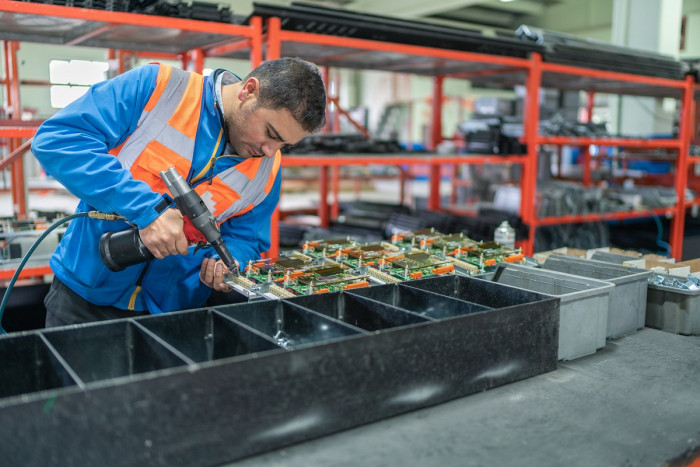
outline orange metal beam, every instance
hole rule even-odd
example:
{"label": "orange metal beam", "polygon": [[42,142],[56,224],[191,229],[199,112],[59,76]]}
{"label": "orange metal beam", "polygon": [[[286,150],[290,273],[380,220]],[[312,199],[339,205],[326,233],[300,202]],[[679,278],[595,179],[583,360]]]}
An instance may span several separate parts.
{"label": "orange metal beam", "polygon": [[534,242],[536,225],[534,217],[534,210],[536,190],[536,185],[538,150],[539,95],[542,73],[542,59],[540,54],[532,53],[532,65],[528,73],[526,85],[526,96],[524,122],[524,141],[527,147],[527,161],[523,166],[521,181],[521,195],[520,216],[529,227],[528,241],[524,243],[524,253],[531,256],[534,252]]}
{"label": "orange metal beam", "polygon": [[[266,54],[264,60],[272,60],[280,58],[280,51],[281,45],[279,35],[281,28],[281,20],[278,18],[272,18],[268,19],[267,34],[265,38]],[[266,256],[273,257],[279,256],[279,205],[271,219],[271,248],[266,252]],[[254,69],[263,60],[262,43],[262,24],[260,21],[259,28],[253,28],[259,31],[258,38],[259,47],[255,43],[251,54],[251,64]],[[319,217],[323,218],[323,212],[325,212],[327,226],[327,201],[324,197],[319,204]],[[327,170],[326,168],[325,181],[325,193],[327,194]],[[325,204],[325,210],[322,210],[322,203]],[[323,175],[320,176],[322,180],[324,179]],[[283,163],[286,163],[283,156]],[[320,184],[324,186],[323,181]],[[259,53],[256,52],[259,48]]]}
{"label": "orange metal beam", "polygon": [[[583,184],[585,187],[589,187],[591,183],[591,157],[589,144],[582,147],[583,167]],[[591,123],[594,104],[594,92],[587,92],[586,118],[586,122]]]}
{"label": "orange metal beam", "polygon": [[251,43],[250,39],[237,39],[233,41],[225,41],[216,45],[213,45],[205,48],[205,53],[207,57],[215,57],[225,55],[234,52],[247,49],[247,48],[251,47]]}
{"label": "orange metal beam", "polygon": [[[39,277],[49,275],[54,273],[47,264],[46,266],[28,267],[24,267],[20,273],[17,279],[23,279],[35,277]],[[7,280],[11,279],[14,275],[16,271],[15,269],[0,269],[0,280]]]}
{"label": "orange metal beam", "polygon": [[663,216],[672,215],[674,208],[659,208],[650,210],[638,210],[617,212],[596,214],[574,215],[541,218],[537,219],[537,226],[544,226],[577,223],[584,223],[611,220],[621,220],[633,218],[639,218],[653,216]]}
{"label": "orange metal beam", "polygon": [[639,75],[578,67],[569,65],[564,65],[546,62],[541,63],[542,72],[551,72],[581,76],[615,81],[630,82],[667,88],[685,89],[685,81],[665,78],[652,77]]}
{"label": "orange metal beam", "polygon": [[446,59],[468,61],[483,63],[493,63],[526,69],[530,67],[530,60],[521,58],[498,56],[477,53],[402,44],[336,36],[327,36],[318,34],[293,31],[279,30],[280,41],[298,42],[380,51],[441,58]]}
{"label": "orange metal beam", "polygon": [[33,137],[37,130],[37,128],[27,127],[0,127],[0,138],[22,138]]}
{"label": "orange metal beam", "polygon": [[206,21],[122,12],[116,12],[83,8],[35,3],[29,3],[17,1],[0,1],[0,11],[27,14],[86,20],[94,22],[97,14],[100,22],[151,27],[169,28],[213,34],[222,34],[247,37],[252,37],[256,34],[251,26],[229,24],[218,22]]}
{"label": "orange metal beam", "polygon": [[[367,128],[355,121],[350,113],[341,107],[340,106],[337,97],[328,97],[328,100],[334,104],[336,109],[338,113],[346,117],[351,124],[367,138],[369,138],[369,132]],[[339,129],[339,125],[336,125],[336,131],[340,130]]]}
{"label": "orange metal beam", "polygon": [[263,23],[262,18],[255,16],[250,19],[250,42],[251,46],[250,55],[251,69],[253,69],[260,65],[263,60],[263,45],[262,41],[263,29]]}
{"label": "orange metal beam", "polygon": [[537,137],[537,144],[543,145],[547,144],[556,145],[583,146],[588,145],[611,146],[619,146],[633,148],[660,148],[677,149],[681,147],[682,143],[679,139],[645,139],[623,138],[601,138],[579,137],[553,136]]}
{"label": "orange metal beam", "polygon": [[266,44],[267,48],[266,53],[266,60],[272,60],[281,57],[281,40],[282,42],[281,18],[268,18],[268,21]]}
{"label": "orange metal beam", "polygon": [[448,78],[453,78],[468,79],[478,77],[489,76],[497,74],[502,74],[516,72],[527,71],[527,68],[519,67],[505,67],[501,68],[496,68],[492,69],[475,71],[471,72],[463,72],[443,75]]}
{"label": "orange metal beam", "polygon": [[325,156],[303,155],[283,155],[284,166],[333,166],[388,165],[400,166],[405,165],[434,165],[457,164],[508,164],[512,163],[525,164],[526,158],[522,156],[499,156],[457,155],[415,155],[405,154],[401,155],[383,154],[373,155],[339,155]]}
{"label": "orange metal beam", "polygon": [[[435,151],[437,147],[442,141],[442,111],[443,89],[444,77],[440,76],[434,76],[433,81],[432,112],[431,139],[428,147],[430,151]],[[428,208],[432,210],[439,210],[441,205],[440,189],[441,179],[441,171],[439,165],[431,165],[430,168],[429,182],[430,186],[429,191]]]}
{"label": "orange metal beam", "polygon": [[685,82],[685,87],[681,104],[681,116],[679,124],[679,141],[681,144],[678,153],[678,159],[676,165],[676,181],[675,186],[677,199],[675,213],[674,217],[671,222],[670,235],[671,255],[678,260],[682,260],[682,250],[684,237],[685,215],[686,206],[685,201],[685,190],[687,186],[689,161],[689,148],[691,136],[691,130],[692,120],[694,82],[692,76],[687,76]]}
{"label": "orange metal beam", "polygon": [[91,38],[99,35],[110,30],[115,28],[118,25],[114,24],[107,24],[87,33],[77,37],[63,44],[67,46],[75,46]]}
{"label": "orange metal beam", "polygon": [[[6,105],[10,118],[17,119],[21,118],[21,107],[19,87],[19,79],[17,59],[17,52],[19,49],[19,43],[12,41],[5,41],[3,44],[4,60],[4,74],[7,80]],[[26,216],[28,210],[24,178],[24,167],[22,158],[13,156],[13,161],[10,166],[12,185],[11,189],[12,193],[13,209],[15,216],[22,218]],[[24,151],[19,151],[22,146],[21,139],[17,138],[10,138],[8,145],[11,154],[18,152],[22,155]]]}
{"label": "orange metal beam", "polygon": [[329,227],[328,193],[328,177],[329,175],[328,166],[325,165],[320,167],[319,174],[319,202],[318,215],[320,219],[320,225],[323,227]]}
{"label": "orange metal beam", "polygon": [[0,170],[3,170],[18,160],[20,160],[23,155],[31,146],[32,141],[30,138],[13,150],[5,157],[0,161]]}

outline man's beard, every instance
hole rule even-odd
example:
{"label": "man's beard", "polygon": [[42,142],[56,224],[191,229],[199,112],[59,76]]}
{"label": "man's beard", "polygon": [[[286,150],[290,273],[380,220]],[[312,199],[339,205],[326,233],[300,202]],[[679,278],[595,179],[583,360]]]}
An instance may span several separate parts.
{"label": "man's beard", "polygon": [[244,128],[245,122],[255,109],[255,107],[251,107],[242,109],[241,114],[228,118],[224,115],[225,131],[228,142],[238,156],[246,158],[259,158],[264,157],[264,154],[250,154],[250,148],[255,149],[253,144],[243,142],[238,139],[236,135],[240,133],[239,129]]}

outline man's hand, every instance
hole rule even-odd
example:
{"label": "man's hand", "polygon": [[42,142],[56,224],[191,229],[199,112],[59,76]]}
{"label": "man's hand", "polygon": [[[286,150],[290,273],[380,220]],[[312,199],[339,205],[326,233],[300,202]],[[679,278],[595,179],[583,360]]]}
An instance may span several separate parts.
{"label": "man's hand", "polygon": [[221,260],[217,260],[213,258],[205,258],[202,263],[200,274],[200,281],[211,288],[218,291],[225,292],[230,292],[233,288],[223,281],[223,274],[230,271],[228,269]]}
{"label": "man's hand", "polygon": [[182,215],[178,209],[169,208],[153,222],[138,232],[143,243],[156,258],[161,259],[166,256],[180,254],[185,256],[188,252],[188,241],[183,230],[184,223]]}

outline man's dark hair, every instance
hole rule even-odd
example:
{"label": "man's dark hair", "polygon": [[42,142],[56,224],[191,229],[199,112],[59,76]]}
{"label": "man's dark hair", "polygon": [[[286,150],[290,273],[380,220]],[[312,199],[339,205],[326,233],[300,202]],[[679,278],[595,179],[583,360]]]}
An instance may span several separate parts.
{"label": "man's dark hair", "polygon": [[260,83],[258,99],[258,105],[263,108],[277,110],[285,108],[289,110],[297,122],[308,132],[314,132],[325,124],[326,95],[325,88],[319,69],[316,65],[296,57],[286,57],[263,62],[244,78],[244,82],[251,77],[257,78]]}

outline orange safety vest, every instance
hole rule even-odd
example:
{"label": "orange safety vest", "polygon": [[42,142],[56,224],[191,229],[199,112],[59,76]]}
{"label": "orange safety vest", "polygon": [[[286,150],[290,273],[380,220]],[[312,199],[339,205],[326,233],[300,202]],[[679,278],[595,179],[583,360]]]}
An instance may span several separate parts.
{"label": "orange safety vest", "polygon": [[[124,143],[110,152],[117,157],[123,167],[129,170],[134,178],[146,182],[156,192],[164,193],[168,191],[160,176],[160,172],[174,166],[181,175],[189,174],[193,162],[196,133],[199,125],[204,76],[161,64],[157,77],[157,85],[141,115],[136,128]],[[272,188],[281,164],[281,154],[278,150],[273,158],[249,158],[215,175],[210,183],[202,183],[194,188],[216,218],[219,224],[231,217],[244,214],[263,201]],[[215,161],[223,136],[222,128],[208,164],[188,182],[192,184],[202,179]]]}

